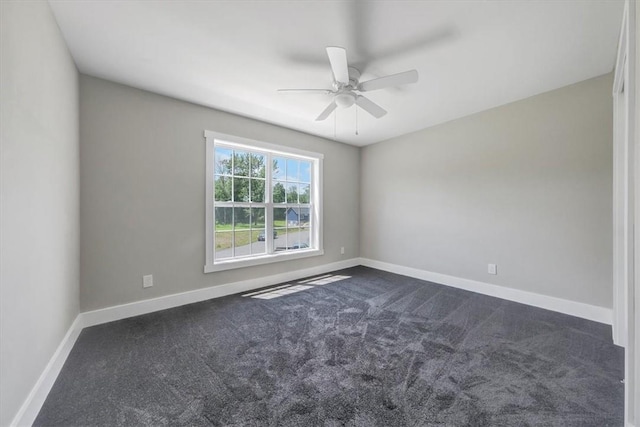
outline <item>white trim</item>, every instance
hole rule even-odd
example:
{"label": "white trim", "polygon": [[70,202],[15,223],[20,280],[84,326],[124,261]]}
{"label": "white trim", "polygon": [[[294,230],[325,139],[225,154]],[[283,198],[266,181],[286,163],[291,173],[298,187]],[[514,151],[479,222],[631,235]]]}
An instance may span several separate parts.
{"label": "white trim", "polygon": [[213,183],[210,183],[214,176],[214,163],[209,159],[213,159],[214,153],[214,144],[207,137],[206,142],[206,181],[207,179],[205,194],[205,206],[206,210],[205,215],[205,274],[206,272],[207,266],[214,264],[213,260],[214,248],[214,239],[212,231],[214,228],[214,187]]}
{"label": "white trim", "polygon": [[204,130],[204,135],[205,139],[218,139],[223,141],[228,144],[232,145],[241,146],[248,149],[257,148],[268,150],[277,154],[285,155],[293,155],[307,158],[311,160],[316,159],[324,159],[324,154],[300,149],[266,142],[222,133],[208,130]]}
{"label": "white trim", "polygon": [[625,278],[625,248],[628,241],[628,235],[625,231],[625,175],[625,149],[621,136],[621,130],[619,125],[620,117],[621,98],[619,93],[614,92],[613,99],[613,187],[613,292],[613,320],[612,327],[614,344],[624,347],[626,342],[626,296],[624,284]]}
{"label": "white trim", "polygon": [[17,413],[9,426],[31,426],[35,420],[58,376],[83,327],[82,320],[82,314],[79,314],[70,327],[40,376],[33,387]]}
{"label": "white trim", "polygon": [[634,147],[634,95],[635,37],[632,33],[635,14],[634,5],[627,1],[624,7],[614,74],[614,83],[612,88],[614,116],[613,125],[614,154],[613,173],[613,319],[612,327],[614,344],[626,347],[628,342],[629,318],[630,302],[633,298],[632,285],[634,278],[634,191],[635,158]]}
{"label": "white trim", "polygon": [[640,332],[637,322],[637,303],[640,299],[636,286],[640,263],[640,227],[634,227],[640,220],[640,181],[637,176],[640,169],[640,152],[636,138],[636,14],[636,1],[625,0],[614,74],[613,96],[614,110],[614,166],[613,170],[614,186],[613,210],[614,224],[613,259],[614,275],[613,334],[615,343],[625,347],[625,424],[637,422],[640,397],[640,367],[637,362],[640,358],[638,348]]}
{"label": "white trim", "polygon": [[324,174],[323,157],[319,157],[314,165],[318,169],[313,171],[314,177],[312,192],[312,196],[317,194],[317,202],[313,207],[312,217],[315,222],[315,226],[313,228],[313,233],[314,245],[322,251],[324,248],[324,241],[323,236],[324,232],[323,217],[323,190],[323,180]]}
{"label": "white trim", "polygon": [[612,310],[606,308],[535,293],[448,275],[418,269],[365,258],[360,258],[361,265],[423,280],[470,291],[507,300],[525,304],[582,318],[606,324],[612,324]]}
{"label": "white trim", "polygon": [[292,260],[324,255],[324,251],[319,249],[312,249],[308,250],[302,250],[295,252],[282,252],[250,257],[243,259],[234,259],[219,261],[215,264],[205,265],[204,269],[204,273],[208,273],[246,267],[266,264],[276,262]]}
{"label": "white trim", "polygon": [[627,57],[627,46],[628,40],[627,38],[628,34],[626,28],[628,23],[629,9],[627,1],[624,7],[622,19],[616,58],[616,62],[614,65],[614,79],[612,93],[614,96],[618,93],[624,73],[624,62]]}
{"label": "white trim", "polygon": [[269,286],[337,270],[353,267],[359,265],[359,259],[355,258],[347,260],[340,261],[309,268],[296,270],[278,274],[214,286],[202,289],[164,296],[82,313],[84,327],[87,327],[122,319],[212,299]]}
{"label": "white trim", "polygon": [[633,242],[634,248],[632,266],[634,274],[628,288],[627,320],[627,343],[633,343],[625,348],[625,416],[628,423],[638,425],[640,406],[640,322],[638,306],[640,308],[640,287],[638,287],[640,267],[640,228],[634,225],[640,223],[640,149],[638,148],[637,131],[638,122],[637,89],[638,56],[637,51],[637,2],[626,0],[625,7],[627,15],[626,24],[626,29],[628,41],[627,52],[627,82],[629,95],[627,97],[628,109],[627,116],[629,121],[628,128],[628,138],[633,147],[633,179],[634,203],[632,215],[633,227]]}

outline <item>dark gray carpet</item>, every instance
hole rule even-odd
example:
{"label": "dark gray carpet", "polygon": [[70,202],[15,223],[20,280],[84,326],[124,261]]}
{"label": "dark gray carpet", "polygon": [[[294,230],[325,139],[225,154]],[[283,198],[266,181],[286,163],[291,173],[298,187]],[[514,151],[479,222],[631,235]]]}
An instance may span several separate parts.
{"label": "dark gray carpet", "polygon": [[610,326],[363,267],[333,273],[352,277],[330,283],[330,278],[293,294],[288,287],[276,293],[248,296],[232,296],[84,329],[34,425],[59,426],[119,425],[356,426],[520,426],[524,425],[565,426],[623,426],[623,351],[611,343]]}

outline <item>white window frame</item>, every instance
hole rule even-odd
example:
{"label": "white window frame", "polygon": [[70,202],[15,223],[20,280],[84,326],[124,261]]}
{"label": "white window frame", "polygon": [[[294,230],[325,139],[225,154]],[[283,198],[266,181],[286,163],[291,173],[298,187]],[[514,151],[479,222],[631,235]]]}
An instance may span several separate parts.
{"label": "white window frame", "polygon": [[[206,130],[204,134],[206,146],[206,252],[204,272],[207,273],[290,260],[323,255],[323,225],[322,212],[323,188],[322,184],[323,154],[298,149]],[[265,212],[265,218],[266,254],[221,260],[215,260],[214,229],[215,224],[214,195],[215,189],[214,178],[215,172],[214,157],[216,141],[227,147],[231,146],[235,148],[281,156],[297,158],[310,161],[312,165],[310,222],[311,221],[310,249],[300,249],[290,252],[274,252],[272,236],[273,232],[272,209],[280,204],[273,204],[271,196],[271,162],[267,162],[265,193]]]}

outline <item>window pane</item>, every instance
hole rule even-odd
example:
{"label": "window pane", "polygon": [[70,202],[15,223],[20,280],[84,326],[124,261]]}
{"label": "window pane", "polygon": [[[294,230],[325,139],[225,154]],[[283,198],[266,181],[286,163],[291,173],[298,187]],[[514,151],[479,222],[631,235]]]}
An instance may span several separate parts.
{"label": "window pane", "polygon": [[250,229],[250,208],[233,208],[234,212],[234,230],[243,229]]}
{"label": "window pane", "polygon": [[274,248],[276,252],[281,251],[287,250],[287,229],[283,228],[278,228],[280,229],[274,229]]}
{"label": "window pane", "polygon": [[215,231],[231,231],[233,226],[233,208],[227,207],[215,207]]}
{"label": "window pane", "polygon": [[291,159],[287,159],[287,163],[286,178],[287,181],[298,181],[299,162],[300,161]]}
{"label": "window pane", "polygon": [[253,235],[256,242],[266,242],[266,230],[264,229],[260,229],[258,230],[252,230]]}
{"label": "window pane", "polygon": [[233,158],[234,162],[233,169],[233,176],[249,176],[250,168],[250,157],[249,153],[240,151],[234,151],[234,155]]}
{"label": "window pane", "polygon": [[259,154],[251,153],[251,176],[254,177],[265,178],[266,174],[265,175],[265,170],[266,156]]}
{"label": "window pane", "polygon": [[285,180],[286,174],[285,176],[286,170],[286,159],[280,157],[277,157],[273,158],[273,165],[272,178],[275,179],[281,180]]}
{"label": "window pane", "polygon": [[292,227],[297,227],[299,226],[300,216],[300,209],[296,207],[297,208],[287,208],[286,213],[286,217],[287,227],[291,228]]}
{"label": "window pane", "polygon": [[231,161],[232,151],[233,150],[221,147],[215,147],[214,157],[215,161],[214,168],[214,173],[221,175],[231,175],[232,171],[232,165]]}
{"label": "window pane", "polygon": [[311,247],[310,240],[310,229],[308,228],[301,228],[299,233],[300,235],[300,249],[306,249]]}
{"label": "window pane", "polygon": [[310,203],[310,185],[308,184],[300,184],[299,193],[299,202],[307,204]]}
{"label": "window pane", "polygon": [[233,231],[226,231],[224,232],[215,232],[215,259],[229,258],[232,257],[232,239]]}
{"label": "window pane", "polygon": [[310,209],[308,208],[300,208],[299,213],[300,211],[300,215],[299,226],[304,227],[308,227],[310,224]]}
{"label": "window pane", "polygon": [[233,200],[236,202],[250,202],[250,180],[247,178],[234,178],[234,185],[233,192],[234,196]]}
{"label": "window pane", "polygon": [[287,188],[286,195],[287,203],[298,203],[298,196],[297,183],[287,183]]}
{"label": "window pane", "polygon": [[251,234],[251,254],[261,254],[266,252],[265,231],[264,229],[252,229]]}
{"label": "window pane", "polygon": [[254,202],[260,202],[260,203],[264,202],[265,184],[265,180],[257,179],[251,179],[251,201]]}
{"label": "window pane", "polygon": [[299,247],[299,242],[300,234],[297,228],[295,229],[290,229],[288,230],[287,241],[287,249],[289,250],[298,249]]}
{"label": "window pane", "polygon": [[235,256],[241,256],[250,255],[251,251],[250,246],[250,242],[251,232],[247,230],[248,231],[235,231],[234,233],[235,241],[234,239],[235,251]]}
{"label": "window pane", "polygon": [[287,208],[274,208],[273,211],[274,211],[273,226],[275,228],[282,228],[286,227],[286,212]]}
{"label": "window pane", "polygon": [[310,183],[311,181],[311,162],[305,161],[300,161],[299,178],[300,181],[306,183]]}
{"label": "window pane", "polygon": [[214,195],[216,201],[231,201],[232,191],[232,178],[227,176],[215,176],[215,197]]}
{"label": "window pane", "polygon": [[251,208],[251,227],[255,229],[261,229],[265,227],[265,209],[263,208]]}
{"label": "window pane", "polygon": [[275,181],[273,187],[273,203],[283,203],[286,201],[285,194],[285,187],[286,183],[278,181]]}

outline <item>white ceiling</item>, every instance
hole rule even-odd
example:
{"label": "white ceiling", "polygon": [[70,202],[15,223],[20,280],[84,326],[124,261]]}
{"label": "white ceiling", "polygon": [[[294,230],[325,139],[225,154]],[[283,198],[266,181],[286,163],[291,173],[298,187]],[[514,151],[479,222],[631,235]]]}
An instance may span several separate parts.
{"label": "white ceiling", "polygon": [[[73,56],[81,72],[169,96],[359,146],[370,144],[610,72],[613,67],[623,8],[623,0],[401,1],[106,1],[49,0]],[[328,95],[276,94],[277,88],[331,88],[331,72],[324,47],[332,45],[347,48],[349,63],[364,72],[360,81],[416,68],[421,76],[417,84],[366,93],[369,98],[390,112],[380,120],[358,111],[359,135],[355,135],[355,108],[340,109],[323,123],[314,120],[332,99]]]}

